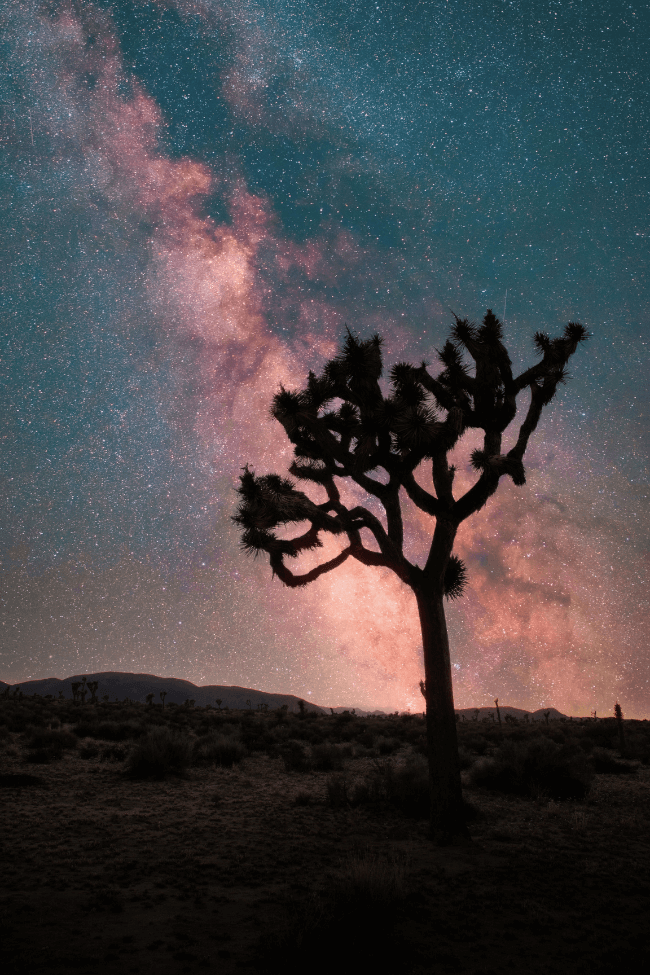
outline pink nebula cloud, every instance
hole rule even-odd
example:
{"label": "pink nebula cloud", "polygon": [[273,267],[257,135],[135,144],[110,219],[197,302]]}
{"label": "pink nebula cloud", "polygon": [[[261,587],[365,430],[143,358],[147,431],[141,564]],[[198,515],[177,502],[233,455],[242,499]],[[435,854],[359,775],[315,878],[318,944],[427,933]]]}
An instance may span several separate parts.
{"label": "pink nebula cloud", "polygon": [[[335,283],[349,271],[373,278],[364,253],[351,233],[326,226],[301,246],[284,238],[268,201],[249,192],[240,173],[221,186],[232,220],[221,226],[202,214],[202,200],[215,189],[215,177],[207,166],[190,158],[172,159],[159,147],[163,122],[158,105],[134,78],[128,98],[120,92],[125,69],[108,17],[102,20],[101,42],[89,49],[83,24],[70,9],[42,27],[59,70],[54,118],[60,141],[72,140],[84,161],[79,187],[99,192],[125,226],[138,217],[150,221],[148,299],[151,313],[171,344],[184,340],[199,343],[202,396],[192,423],[217,480],[231,488],[243,463],[251,463],[259,473],[286,470],[292,454],[281,427],[269,417],[269,405],[278,385],[301,386],[310,367],[318,369],[335,350],[342,326],[342,304],[314,298],[291,280]],[[610,557],[576,509],[572,499],[582,453],[555,447],[555,457],[548,467],[543,444],[533,451],[528,487],[516,490],[509,484],[459,533],[458,550],[470,568],[470,590],[464,602],[449,609],[458,706],[479,706],[498,696],[501,702],[534,708],[546,705],[584,712],[615,697],[622,666],[611,636],[620,630],[620,588],[610,585]],[[420,634],[413,595],[394,576],[349,562],[300,593],[280,593],[277,579],[249,593],[270,622],[258,634],[260,643],[284,630],[291,638],[290,662],[332,705],[353,697],[362,705],[420,709]],[[263,105],[265,43],[263,31],[248,27],[230,76],[223,80],[225,98],[251,120]],[[417,344],[405,327],[383,320],[369,308],[354,326],[363,332],[389,329],[387,353],[405,355]],[[425,554],[432,523],[419,511],[406,514],[412,555],[419,558]],[[297,323],[283,340],[268,327],[269,308],[279,321],[286,307],[299,308]],[[248,567],[236,547],[234,530],[219,540],[228,567],[245,575]],[[204,630],[229,628],[228,606],[223,604]],[[459,465],[458,486],[461,491],[471,483],[466,461]],[[551,431],[553,445],[571,442],[558,423]],[[81,79],[91,70],[97,80],[92,92],[81,88]],[[640,626],[640,612],[627,620],[630,635]],[[211,6],[184,3],[182,9],[213,11]],[[269,268],[281,294],[269,293]],[[329,540],[320,554],[326,559],[337,543]],[[218,661],[205,679],[219,681]],[[579,506],[588,504],[589,491],[580,495]]]}

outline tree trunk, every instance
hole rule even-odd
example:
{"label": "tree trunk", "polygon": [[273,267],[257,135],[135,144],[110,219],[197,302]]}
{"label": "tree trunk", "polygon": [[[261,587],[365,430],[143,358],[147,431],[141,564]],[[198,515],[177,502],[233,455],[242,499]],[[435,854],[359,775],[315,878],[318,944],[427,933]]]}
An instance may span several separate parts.
{"label": "tree trunk", "polygon": [[415,591],[421,625],[424,656],[426,702],[426,716],[431,806],[430,830],[432,839],[440,843],[466,842],[470,839],[464,815],[458,752],[458,741],[454,706],[449,646],[442,591],[438,593]]}

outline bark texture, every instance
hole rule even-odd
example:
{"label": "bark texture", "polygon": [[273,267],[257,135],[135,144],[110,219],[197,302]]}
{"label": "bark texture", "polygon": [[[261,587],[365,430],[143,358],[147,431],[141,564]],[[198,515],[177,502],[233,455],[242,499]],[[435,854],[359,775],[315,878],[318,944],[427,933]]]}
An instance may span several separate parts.
{"label": "bark texture", "polygon": [[436,594],[416,592],[423,642],[425,681],[426,719],[431,806],[430,817],[431,837],[442,844],[469,839],[469,832],[465,821],[459,764],[457,732],[454,707],[450,653],[442,591]]}

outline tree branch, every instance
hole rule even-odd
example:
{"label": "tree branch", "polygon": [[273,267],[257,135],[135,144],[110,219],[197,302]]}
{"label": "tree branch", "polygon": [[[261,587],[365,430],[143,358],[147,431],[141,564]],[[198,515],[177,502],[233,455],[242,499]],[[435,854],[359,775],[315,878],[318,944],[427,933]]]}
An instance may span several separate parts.
{"label": "tree branch", "polygon": [[418,484],[412,472],[409,472],[402,475],[402,485],[412,502],[423,511],[432,516],[436,517],[442,512],[442,507],[438,499],[423,488]]}
{"label": "tree branch", "polygon": [[399,500],[399,480],[391,475],[391,477],[385,497],[382,501],[386,514],[388,535],[391,541],[400,552],[403,553],[403,522],[401,508]]}
{"label": "tree branch", "polygon": [[521,426],[516,444],[509,452],[508,456],[522,461],[530,436],[537,426],[542,413],[543,403],[543,398],[541,387],[535,384],[531,384],[531,398],[526,417]]}
{"label": "tree branch", "polygon": [[274,574],[287,586],[293,588],[305,586],[322,575],[333,570],[343,563],[352,553],[352,546],[348,546],[340,552],[338,556],[318,566],[306,573],[296,574],[285,566],[281,556],[271,555],[270,564]]}
{"label": "tree branch", "polygon": [[[357,506],[348,512],[348,517],[358,523],[360,519],[362,523],[361,527],[367,528],[373,535],[380,548],[381,553],[387,558],[394,562],[399,562],[403,557],[401,547],[397,547],[389,537],[383,526],[378,518],[365,508],[361,506]],[[341,520],[345,523],[344,516],[340,513]]]}
{"label": "tree branch", "polygon": [[449,466],[446,451],[444,452],[437,452],[432,459],[432,477],[438,500],[449,506],[454,505],[454,499],[452,490],[455,468]]}

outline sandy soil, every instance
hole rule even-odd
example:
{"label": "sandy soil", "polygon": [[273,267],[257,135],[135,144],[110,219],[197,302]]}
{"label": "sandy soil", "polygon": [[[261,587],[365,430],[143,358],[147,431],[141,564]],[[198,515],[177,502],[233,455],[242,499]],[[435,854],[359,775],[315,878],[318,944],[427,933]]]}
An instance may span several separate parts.
{"label": "sandy soil", "polygon": [[[650,768],[631,776],[598,775],[587,801],[561,803],[520,799],[468,788],[466,795],[477,810],[470,847],[438,849],[426,839],[426,823],[405,818],[388,808],[333,808],[325,802],[327,773],[287,773],[278,758],[250,757],[232,769],[191,769],[186,778],[138,782],[123,778],[120,764],[68,754],[49,765],[24,764],[20,748],[10,745],[0,754],[0,773],[37,776],[37,783],[0,789],[1,847],[0,911],[3,961],[6,973],[104,973],[269,972],[304,969],[310,972],[461,973],[566,973],[633,972],[650,961],[647,936],[650,911]],[[361,897],[349,879],[359,870],[394,884],[383,903]],[[351,760],[347,774],[362,774],[371,759]]]}

